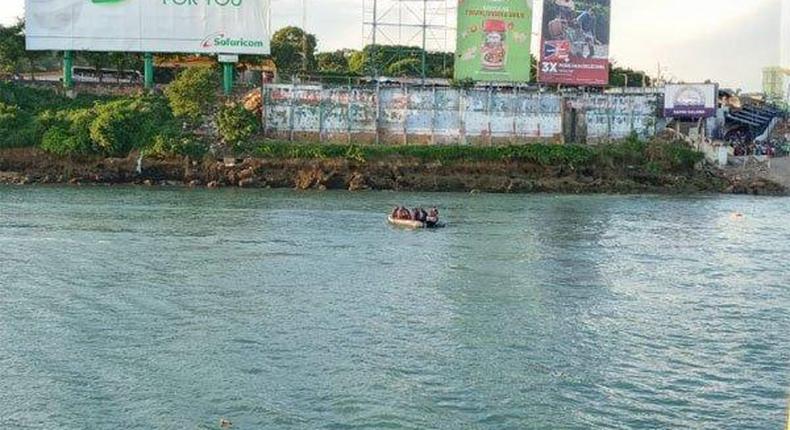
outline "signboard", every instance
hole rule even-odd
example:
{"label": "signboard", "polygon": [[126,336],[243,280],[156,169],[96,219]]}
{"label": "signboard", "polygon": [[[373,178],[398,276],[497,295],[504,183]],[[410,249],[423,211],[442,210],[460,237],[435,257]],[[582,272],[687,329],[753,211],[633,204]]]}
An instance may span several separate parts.
{"label": "signboard", "polygon": [[218,62],[223,63],[238,63],[239,61],[239,56],[236,54],[219,54],[218,57]]}
{"label": "signboard", "polygon": [[459,0],[457,31],[457,43],[455,65],[455,79],[471,79],[479,81],[529,82],[531,64],[530,49],[532,22],[532,0]]}
{"label": "signboard", "polygon": [[668,84],[665,86],[664,109],[664,117],[679,118],[706,118],[715,116],[717,104],[717,88],[716,84]]}
{"label": "signboard", "polygon": [[595,86],[604,86],[608,84],[609,76],[609,53],[611,0],[544,0],[542,26],[541,59],[539,70],[539,81],[544,83]]}
{"label": "signboard", "polygon": [[198,53],[269,54],[269,31],[267,27],[269,0],[25,0],[26,13],[25,17],[27,50],[75,50],[98,51]]}

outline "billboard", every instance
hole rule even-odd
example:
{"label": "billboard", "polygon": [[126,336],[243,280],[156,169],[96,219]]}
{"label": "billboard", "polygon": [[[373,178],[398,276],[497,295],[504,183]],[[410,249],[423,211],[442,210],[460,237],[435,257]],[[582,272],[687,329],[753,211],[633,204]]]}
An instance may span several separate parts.
{"label": "billboard", "polygon": [[716,116],[717,100],[717,84],[668,84],[665,86],[664,109],[663,111],[664,117],[679,118],[706,118]]}
{"label": "billboard", "polygon": [[267,23],[269,0],[25,0],[27,50],[64,50],[195,53],[269,54],[269,34]]}
{"label": "billboard", "polygon": [[603,86],[608,84],[609,76],[609,56],[611,0],[544,0],[543,7],[541,58],[539,69],[539,81],[545,83],[594,86]]}
{"label": "billboard", "polygon": [[529,81],[531,64],[530,51],[532,20],[532,0],[459,0],[455,68],[455,79],[472,79],[478,81],[494,81],[525,82]]}
{"label": "billboard", "polygon": [[780,66],[786,69],[790,69],[790,0],[782,0],[781,10],[780,31],[780,37],[779,41],[780,45]]}

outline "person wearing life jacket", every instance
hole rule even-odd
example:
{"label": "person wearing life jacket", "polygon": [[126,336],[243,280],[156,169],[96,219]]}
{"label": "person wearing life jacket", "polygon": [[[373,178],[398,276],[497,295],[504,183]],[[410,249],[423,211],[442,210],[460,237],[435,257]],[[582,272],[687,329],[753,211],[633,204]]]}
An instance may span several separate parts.
{"label": "person wearing life jacket", "polygon": [[438,223],[439,219],[439,212],[437,208],[433,206],[428,212],[425,221],[429,227],[435,226]]}
{"label": "person wearing life jacket", "polygon": [[428,221],[427,220],[428,215],[426,211],[422,208],[418,208],[419,216],[419,221],[424,222]]}

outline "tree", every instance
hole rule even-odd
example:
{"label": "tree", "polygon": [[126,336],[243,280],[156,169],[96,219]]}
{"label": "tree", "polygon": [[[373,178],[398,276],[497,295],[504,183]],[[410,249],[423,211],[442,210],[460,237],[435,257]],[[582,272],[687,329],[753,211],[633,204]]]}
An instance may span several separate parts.
{"label": "tree", "polygon": [[339,50],[332,52],[317,53],[316,58],[317,65],[319,72],[324,73],[341,74],[346,75],[350,74],[349,63],[349,57],[356,51],[344,49],[346,50]]}
{"label": "tree", "polygon": [[315,36],[307,33],[297,27],[290,26],[279,30],[273,35],[271,42],[271,53],[280,75],[288,77],[295,75],[301,72],[305,73],[316,68],[315,52],[317,44],[317,40]]}
{"label": "tree", "polygon": [[403,77],[422,77],[423,55],[425,56],[425,76],[431,78],[451,78],[453,74],[454,60],[454,54],[447,52],[424,52],[420,47],[395,45],[368,45],[361,51],[352,51],[347,54],[348,68],[351,73],[361,75],[385,75]]}
{"label": "tree", "polygon": [[616,87],[637,87],[650,86],[651,80],[644,71],[636,71],[630,68],[624,68],[617,66],[613,63],[611,65],[610,72],[609,85]]}
{"label": "tree", "polygon": [[9,27],[0,26],[0,75],[18,75],[22,62],[25,58],[25,43],[23,31],[25,24],[21,21]]}
{"label": "tree", "polygon": [[197,123],[210,112],[216,101],[216,92],[218,85],[218,80],[214,69],[208,68],[195,68],[183,70],[176,78],[164,91],[173,113],[176,117],[193,124]]}
{"label": "tree", "polygon": [[412,58],[405,58],[389,65],[386,69],[386,75],[393,77],[421,77],[421,72],[422,62],[420,59]]}

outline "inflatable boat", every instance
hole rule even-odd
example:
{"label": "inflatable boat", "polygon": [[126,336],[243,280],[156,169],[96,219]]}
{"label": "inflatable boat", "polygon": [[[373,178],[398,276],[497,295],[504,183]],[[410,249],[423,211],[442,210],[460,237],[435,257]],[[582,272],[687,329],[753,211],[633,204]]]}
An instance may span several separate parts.
{"label": "inflatable boat", "polygon": [[413,229],[430,228],[440,228],[444,226],[441,222],[433,223],[428,223],[419,221],[398,219],[394,218],[390,215],[388,218],[388,222],[393,225],[400,227]]}

